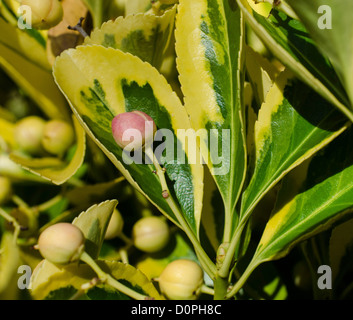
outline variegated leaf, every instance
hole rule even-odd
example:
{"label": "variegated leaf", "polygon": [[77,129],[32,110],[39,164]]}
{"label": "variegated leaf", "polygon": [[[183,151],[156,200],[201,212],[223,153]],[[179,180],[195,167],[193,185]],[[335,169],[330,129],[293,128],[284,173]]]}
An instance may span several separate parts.
{"label": "variegated leaf", "polygon": [[[47,59],[46,50],[46,39],[40,31],[33,29],[27,29],[23,31],[18,28],[5,20],[4,18],[0,16],[0,43],[5,46],[10,50],[27,59],[32,63],[44,70],[50,71],[50,65]],[[9,14],[11,15],[14,13],[10,12]],[[15,21],[18,22],[14,16]]]}
{"label": "variegated leaf", "polygon": [[246,70],[253,88],[255,95],[256,101],[261,105],[265,100],[266,96],[279,72],[272,63],[260,54],[255,51],[249,46],[245,46],[245,49],[244,49],[246,57],[245,59],[246,63]]}
{"label": "variegated leaf", "polygon": [[[177,137],[177,129],[190,129],[190,124],[187,114],[180,101],[163,77],[152,66],[129,54],[116,49],[95,45],[79,47],[75,50],[69,50],[65,52],[57,59],[54,69],[54,75],[57,83],[67,98],[73,110],[88,133],[133,186],[142,192],[163,212],[171,219],[176,222],[175,217],[162,195],[161,185],[158,178],[153,172],[153,166],[139,163],[132,158],[132,163],[126,163],[125,152],[115,143],[111,129],[111,122],[115,115],[128,111],[139,110],[151,115],[159,129],[168,129],[172,136],[168,141],[188,159],[191,154],[187,151],[186,140]],[[203,169],[201,164],[191,164],[175,155],[170,159],[164,158],[164,164],[168,176],[172,183],[171,196],[175,196],[179,203],[183,214],[191,229],[198,234],[202,204],[203,184]]]}
{"label": "variegated leaf", "polygon": [[13,234],[8,232],[4,232],[1,237],[0,240],[1,263],[0,268],[0,298],[7,300],[13,300],[18,299],[19,295],[18,282],[18,275],[17,271],[19,267],[23,261],[21,260],[20,249],[16,244],[16,240]]}
{"label": "variegated leaf", "polygon": [[353,120],[353,114],[347,94],[343,88],[335,71],[332,67],[330,63],[319,51],[302,23],[297,20],[290,17],[274,8],[269,16],[266,17],[258,13],[250,7],[247,0],[236,0],[250,26],[278,59],[295,73],[297,77],[310,86],[321,95],[345,114],[349,119]]}
{"label": "variegated leaf", "polygon": [[0,65],[14,81],[15,83],[25,91],[28,96],[32,98],[46,115],[50,118],[57,119],[69,119],[69,108],[64,98],[54,83],[51,73],[47,70],[45,70],[34,63],[33,63],[14,50],[0,43]]}
{"label": "variegated leaf", "polygon": [[253,260],[253,264],[282,257],[296,244],[304,239],[328,228],[336,221],[346,214],[350,212],[353,205],[353,182],[352,178],[353,172],[353,154],[351,146],[353,139],[353,132],[351,128],[327,146],[320,154],[319,154],[312,159],[308,167],[306,178],[302,184],[299,183],[299,191],[291,192],[293,188],[293,177],[284,180],[282,188],[279,194],[275,209],[266,227]]}
{"label": "variegated leaf", "polygon": [[73,220],[72,224],[76,225],[83,233],[86,239],[85,248],[86,252],[93,258],[98,258],[101,247],[104,240],[105,233],[112,214],[118,202],[117,200],[102,202],[98,205],[94,205],[87,210],[83,212],[77,217]]}
{"label": "variegated leaf", "polygon": [[[52,292],[65,288],[73,288],[73,290],[69,290],[69,294],[63,298],[69,300],[78,290],[81,290],[81,286],[90,282],[96,275],[92,269],[87,264],[73,264],[60,268],[46,260],[43,260],[33,272],[31,280],[31,294],[34,299],[41,300],[48,298]],[[142,291],[145,295],[158,300],[163,299],[156,289],[153,284],[142,272],[130,265],[114,261],[110,261],[96,260],[97,263],[104,271],[109,273],[118,280],[122,280],[127,283],[132,288],[139,292]],[[98,287],[106,291],[114,291],[116,290],[106,285],[99,285]],[[119,299],[119,295],[116,298]]]}
{"label": "variegated leaf", "polygon": [[323,54],[327,56],[335,69],[350,99],[350,109],[353,110],[353,54],[352,56],[353,46],[352,36],[353,24],[351,14],[353,10],[353,2],[344,0],[327,1],[323,0],[314,0],[310,1],[300,0],[288,0],[288,4],[293,8],[295,12],[306,27],[314,41],[317,43],[318,47]]}
{"label": "variegated leaf", "polygon": [[103,24],[100,28],[93,31],[90,36],[85,38],[84,44],[97,44],[122,50],[124,52],[128,52],[138,57],[142,60],[148,62],[157,68],[160,67],[174,31],[174,24],[176,7],[166,11],[163,16],[158,16],[151,14],[141,13],[118,18],[114,21],[109,21]]}
{"label": "variegated leaf", "polygon": [[245,176],[246,158],[242,103],[243,76],[242,71],[243,22],[240,10],[232,1],[215,0],[211,1],[206,0],[196,1],[180,0],[179,5],[176,26],[176,42],[177,66],[180,76],[179,78],[185,98],[185,107],[190,117],[193,128],[200,134],[200,146],[204,159],[207,163],[213,175],[224,200],[226,213],[226,227],[225,238],[229,239],[235,206],[238,199]]}
{"label": "variegated leaf", "polygon": [[303,83],[296,79],[291,71],[285,70],[277,79],[267,95],[266,99],[259,112],[258,120],[255,125],[255,145],[256,153],[255,168],[250,181],[242,197],[241,219],[246,220],[257,204],[268,191],[272,187],[291,170],[329,143],[345,130],[345,117],[331,105],[324,100]]}

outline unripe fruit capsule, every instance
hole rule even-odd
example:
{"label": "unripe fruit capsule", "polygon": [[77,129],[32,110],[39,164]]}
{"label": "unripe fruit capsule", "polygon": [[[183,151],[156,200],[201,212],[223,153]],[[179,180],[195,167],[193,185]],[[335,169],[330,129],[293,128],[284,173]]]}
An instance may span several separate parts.
{"label": "unripe fruit capsule", "polygon": [[195,262],[190,260],[184,259],[180,259],[172,262],[168,264],[161,274],[159,278],[159,284],[161,291],[168,299],[173,300],[195,300],[199,295],[201,291],[201,287],[203,284],[203,271],[199,265]]}
{"label": "unripe fruit capsule", "polygon": [[154,216],[143,218],[136,222],[132,229],[133,240],[135,247],[142,251],[150,253],[157,252],[164,248],[168,244],[170,232],[169,227],[166,221],[162,218]]}
{"label": "unripe fruit capsule", "polygon": [[75,135],[72,126],[68,123],[64,121],[60,120],[51,120],[46,123],[43,134],[42,141],[43,148],[48,152],[54,155],[63,155],[67,150],[74,142]]}
{"label": "unripe fruit capsule", "polygon": [[16,142],[21,150],[29,154],[34,156],[39,154],[42,150],[41,140],[43,136],[45,121],[37,116],[30,116],[20,120],[16,125],[14,134]]}
{"label": "unripe fruit capsule", "polygon": [[114,118],[112,122],[112,130],[113,136],[116,142],[119,146],[127,151],[136,150],[141,148],[145,145],[150,144],[153,142],[154,135],[156,131],[156,126],[153,120],[150,116],[143,112],[139,111],[133,111],[131,112],[121,113]]}
{"label": "unripe fruit capsule", "polygon": [[38,29],[48,29],[55,26],[62,20],[63,16],[63,9],[61,3],[57,0],[21,0],[21,5],[28,5],[31,9],[31,18],[32,27]]}
{"label": "unripe fruit capsule", "polygon": [[51,262],[55,264],[67,264],[79,260],[80,257],[84,250],[85,237],[80,229],[76,226],[72,224],[68,223],[58,223],[49,227],[42,232],[38,240],[38,247],[41,254],[44,258]]}
{"label": "unripe fruit capsule", "polygon": [[116,208],[113,212],[113,213],[109,222],[105,236],[105,239],[108,240],[112,239],[119,236],[121,233],[123,228],[124,222],[122,217],[120,213]]}

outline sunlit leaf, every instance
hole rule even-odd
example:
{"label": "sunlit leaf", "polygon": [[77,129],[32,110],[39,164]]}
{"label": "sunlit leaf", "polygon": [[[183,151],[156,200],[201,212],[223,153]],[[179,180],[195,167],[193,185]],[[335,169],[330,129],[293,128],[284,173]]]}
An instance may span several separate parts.
{"label": "sunlit leaf", "polygon": [[295,19],[289,17],[283,12],[273,9],[268,17],[259,14],[250,7],[247,0],[236,0],[243,13],[246,20],[251,28],[278,59],[295,73],[297,77],[311,87],[345,114],[349,119],[353,120],[353,115],[349,100],[346,93],[341,84],[337,75],[328,60],[321,54],[302,23]]}
{"label": "sunlit leaf", "polygon": [[166,51],[169,45],[174,29],[174,25],[176,6],[172,9],[166,11],[164,15],[158,16],[151,14],[144,14],[142,13],[118,18],[114,21],[105,22],[100,28],[93,31],[90,36],[85,38],[85,44],[99,44],[104,46],[122,50],[124,52],[128,52],[138,57],[142,60],[148,62],[157,68],[160,68]]}
{"label": "sunlit leaf", "polygon": [[81,213],[72,223],[81,229],[86,239],[85,248],[86,252],[90,254],[93,258],[97,258],[99,254],[104,238],[106,231],[108,225],[112,214],[117,204],[117,200],[113,200],[111,201],[107,201],[100,204],[92,206],[88,210]]}
{"label": "sunlit leaf", "polygon": [[352,211],[348,210],[353,206],[353,182],[351,178],[353,171],[353,154],[350,146],[353,140],[353,133],[351,129],[343,133],[320,153],[311,160],[307,170],[306,178],[300,184],[293,183],[293,177],[284,180],[276,205],[271,218],[267,224],[252,262],[251,267],[265,261],[277,259],[286,255],[293,246],[304,239],[328,228],[336,221]]}
{"label": "sunlit leaf", "polygon": [[[177,67],[180,74],[179,78],[184,96],[185,108],[190,116],[192,127],[200,133],[200,146],[203,156],[213,175],[224,200],[226,213],[226,238],[230,236],[231,221],[244,179],[246,162],[245,140],[243,126],[242,94],[243,82],[242,74],[243,66],[242,56],[243,36],[243,22],[241,12],[237,6],[230,1],[186,1],[179,1],[176,28],[176,41]],[[211,139],[213,143],[217,142],[218,145],[211,145]]]}
{"label": "sunlit leaf", "polygon": [[[133,159],[130,163],[126,161],[126,155],[123,151],[114,141],[111,129],[111,122],[116,114],[128,111],[139,110],[151,115],[159,129],[168,129],[173,135],[173,139],[169,138],[169,151],[171,144],[179,153],[163,160],[167,174],[173,185],[172,191],[179,203],[185,218],[193,231],[197,234],[199,226],[202,204],[203,182],[203,166],[199,163],[188,163],[183,157],[189,158],[196,150],[186,150],[186,140],[182,141],[177,135],[177,129],[189,129],[190,125],[188,116],[179,99],[162,76],[152,66],[129,54],[116,49],[93,45],[66,51],[57,59],[54,71],[55,79],[86,131],[131,184],[143,193],[172,220],[176,221],[173,213],[162,196],[161,184],[157,176],[153,172],[153,166],[144,164]],[[180,156],[180,151],[183,155],[181,160],[175,157]]]}
{"label": "sunlit leaf", "polygon": [[344,116],[303,83],[295,79],[292,73],[287,70],[278,77],[267,95],[264,103],[261,107],[255,127],[255,142],[256,156],[254,172],[248,185],[242,196],[242,202],[241,219],[246,219],[259,201],[268,191],[272,187],[290,171],[329,143],[346,129],[345,124],[346,120]]}
{"label": "sunlit leaf", "polygon": [[333,1],[315,0],[310,1],[300,0],[287,0],[288,4],[292,7],[305,26],[323,54],[329,58],[347,92],[350,100],[350,109],[353,110],[353,54],[352,56],[353,46],[352,35],[353,23],[351,17],[351,13],[353,10],[353,1],[337,0]]}

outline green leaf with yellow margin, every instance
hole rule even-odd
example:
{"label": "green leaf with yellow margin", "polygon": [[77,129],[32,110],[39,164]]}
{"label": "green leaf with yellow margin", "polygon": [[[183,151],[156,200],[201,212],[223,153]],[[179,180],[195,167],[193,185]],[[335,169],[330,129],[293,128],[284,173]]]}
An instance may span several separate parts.
{"label": "green leaf with yellow margin", "polygon": [[[45,57],[39,57],[40,62],[33,61],[22,54],[22,50],[24,50],[35,53],[35,56],[41,56],[33,46],[32,44],[23,43],[16,43],[16,33],[12,35],[14,44],[8,44],[5,42],[0,41],[0,65],[19,87],[21,87],[38,106],[49,118],[70,120],[69,109],[67,103],[55,84],[51,73],[49,64],[45,67],[42,66],[43,60],[47,61],[46,50],[44,50]],[[2,29],[1,36],[5,27],[4,32],[12,33],[8,30],[6,28],[8,27],[15,28],[10,26],[0,18],[0,28]]]}
{"label": "green leaf with yellow margin", "polygon": [[353,111],[353,45],[352,36],[353,24],[351,16],[353,9],[353,1],[337,0],[333,1],[319,0],[306,1],[300,0],[287,0],[288,4],[293,8],[295,12],[306,27],[308,31],[322,53],[329,58],[341,81],[344,86],[350,101],[350,110]]}
{"label": "green leaf with yellow margin", "polygon": [[[76,291],[81,289],[81,286],[90,282],[96,275],[92,269],[87,264],[72,264],[60,268],[46,260],[43,260],[36,268],[33,273],[31,280],[31,294],[34,299],[38,300],[42,300],[49,296],[50,293],[63,288],[73,287]],[[110,274],[117,280],[124,280],[124,284],[128,283],[135,290],[143,293],[148,296],[157,300],[162,300],[163,298],[158,292],[152,283],[142,272],[130,265],[119,262],[113,261],[96,260],[97,264],[102,268],[102,270]],[[114,289],[101,284],[97,286],[106,291],[117,291]],[[70,299],[71,295],[65,298]]]}
{"label": "green leaf with yellow margin", "polygon": [[[116,144],[112,135],[111,122],[117,114],[129,111],[139,110],[151,115],[159,129],[168,129],[173,135],[169,138],[169,151],[171,146],[182,154],[181,158],[174,153],[173,157],[164,159],[163,165],[172,184],[171,195],[177,199],[186,220],[195,234],[198,234],[202,206],[203,184],[203,168],[201,164],[190,164],[187,160],[189,156],[186,146],[186,139],[179,139],[177,129],[190,129],[189,118],[179,99],[167,82],[151,65],[142,61],[136,57],[116,49],[96,45],[79,47],[74,50],[65,51],[56,61],[54,68],[54,74],[56,82],[68,100],[73,110],[85,130],[132,185],[143,193],[164,213],[175,222],[175,217],[162,195],[161,185],[157,176],[153,172],[154,166],[145,164],[140,164],[132,159]],[[128,158],[133,163],[125,163]]]}
{"label": "green leaf with yellow margin", "polygon": [[[286,66],[294,72],[296,76],[334,105],[352,121],[353,117],[352,107],[348,97],[337,75],[330,62],[322,55],[313,41],[302,23],[297,20],[290,17],[274,8],[269,16],[264,16],[252,9],[247,0],[236,0],[243,13],[245,18],[249,25],[272,53]],[[260,3],[252,6],[261,6],[264,4]]]}
{"label": "green leaf with yellow margin", "polygon": [[280,258],[284,256],[299,242],[329,228],[332,224],[351,212],[353,204],[353,182],[352,178],[353,172],[353,152],[351,147],[353,140],[353,130],[351,128],[344,132],[324,149],[304,165],[303,172],[307,171],[303,178],[298,178],[298,174],[295,172],[284,179],[273,213],[267,224],[255,254],[248,268],[249,272],[263,262]]}
{"label": "green leaf with yellow margin", "polygon": [[142,60],[149,63],[158,69],[161,67],[163,59],[170,42],[174,29],[174,25],[176,10],[176,6],[171,9],[166,11],[162,16],[158,16],[151,14],[141,13],[125,17],[119,17],[114,21],[105,22],[100,28],[94,30],[89,37],[86,37],[84,44],[97,44],[122,50],[124,52],[128,52],[138,57]]}
{"label": "green leaf with yellow margin", "polygon": [[255,207],[266,193],[290,171],[329,143],[346,129],[346,118],[335,108],[305,84],[295,78],[291,71],[285,69],[277,78],[274,84],[267,94],[265,101],[261,107],[255,127],[255,167],[250,181],[242,196],[242,203],[240,215],[242,221],[246,221]]}
{"label": "green leaf with yellow margin", "polygon": [[208,0],[196,1],[180,0],[179,4],[176,25],[176,41],[177,67],[180,74],[179,78],[185,98],[185,107],[190,117],[193,129],[199,133],[201,151],[204,159],[212,173],[225,203],[226,219],[226,227],[225,238],[229,238],[232,219],[245,176],[246,160],[245,140],[243,124],[242,92],[243,84],[243,63],[242,59],[243,35],[244,27],[241,12],[234,1],[218,0]]}
{"label": "green leaf with yellow margin", "polygon": [[[43,37],[40,42],[35,37],[30,35],[29,30],[21,30],[15,26],[8,22],[6,22],[0,15],[0,28],[1,32],[0,37],[0,43],[6,47],[10,50],[13,51],[29,61],[42,69],[50,72],[51,68],[50,64],[48,61],[46,51],[45,40]],[[32,29],[31,32],[39,33],[39,31]]]}
{"label": "green leaf with yellow margin", "polygon": [[245,59],[246,66],[246,70],[253,88],[255,95],[256,100],[260,105],[264,102],[268,92],[272,86],[275,79],[278,75],[279,71],[276,69],[272,63],[260,54],[255,51],[249,46],[245,46],[244,49],[246,58]]}
{"label": "green leaf with yellow margin", "polygon": [[16,245],[14,235],[6,231],[1,237],[0,256],[0,298],[3,300],[9,300],[18,299],[19,290],[17,281],[19,276],[17,272],[18,268],[21,264],[20,250],[18,246]]}
{"label": "green leaf with yellow margin", "polygon": [[113,200],[104,202],[98,205],[94,205],[86,211],[81,213],[78,217],[73,220],[72,224],[77,226],[83,233],[86,239],[85,245],[85,249],[88,254],[93,258],[98,258],[99,253],[103,242],[107,227],[109,223],[112,214],[118,202],[117,200]]}
{"label": "green leaf with yellow margin", "polygon": [[[44,299],[52,292],[62,288],[72,287],[79,291],[82,285],[91,281],[96,275],[94,271],[87,265],[74,263],[64,266],[57,266],[44,259],[38,264],[31,277],[31,294],[34,299]],[[112,200],[95,205],[80,214],[72,223],[81,229],[86,238],[85,247],[85,251],[94,258],[98,256],[111,215],[117,204],[117,200]],[[147,295],[156,299],[162,299],[154,286],[144,274],[130,265],[119,262],[113,261],[96,260],[99,266],[118,280],[125,280],[133,287]],[[106,287],[107,291],[113,289]],[[104,285],[98,285],[104,289]]]}
{"label": "green leaf with yellow margin", "polygon": [[11,160],[18,164],[22,167],[37,175],[58,185],[63,184],[73,176],[81,166],[84,160],[85,153],[86,147],[86,138],[85,133],[83,129],[80,125],[77,119],[73,116],[73,120],[76,136],[76,149],[71,161],[67,163],[57,158],[25,158],[13,152],[10,156]]}
{"label": "green leaf with yellow margin", "polygon": [[24,169],[19,165],[10,159],[9,154],[4,152],[3,152],[1,153],[0,154],[0,175],[11,178],[14,181],[19,182],[23,182],[27,181],[45,184],[51,184],[49,181],[42,178]]}

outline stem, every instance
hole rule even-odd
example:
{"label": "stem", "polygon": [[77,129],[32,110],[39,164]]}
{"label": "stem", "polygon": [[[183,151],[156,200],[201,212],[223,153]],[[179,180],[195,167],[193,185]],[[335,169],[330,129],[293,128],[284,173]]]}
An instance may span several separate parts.
{"label": "stem", "polygon": [[125,242],[127,246],[131,246],[133,243],[133,241],[122,232],[121,232],[118,237],[119,238],[124,242]]}
{"label": "stem", "polygon": [[254,270],[261,262],[258,261],[253,258],[252,262],[250,262],[250,263],[245,271],[236,283],[226,295],[225,298],[228,299],[232,298],[244,285],[247,280]]}
{"label": "stem", "polygon": [[19,208],[24,209],[28,209],[29,207],[27,203],[18,196],[17,195],[13,195],[12,198],[12,200]]}
{"label": "stem", "polygon": [[4,217],[3,218],[14,226],[14,243],[17,244],[17,240],[20,232],[21,231],[21,227],[17,220],[1,208],[0,209],[0,216]]}
{"label": "stem", "polygon": [[201,287],[201,292],[209,295],[213,296],[215,293],[214,289],[209,287],[204,284]]}
{"label": "stem", "polygon": [[227,278],[223,278],[218,275],[217,275],[214,283],[215,287],[214,292],[215,292],[214,296],[214,300],[225,300],[229,284],[228,280]]}
{"label": "stem", "polygon": [[146,155],[152,160],[154,165],[156,169],[156,173],[160,181],[163,193],[167,193],[164,198],[177,219],[181,227],[188,237],[192,243],[201,264],[204,269],[208,274],[212,279],[216,272],[216,267],[205,252],[201,246],[200,243],[188,224],[185,220],[183,215],[180,211],[174,200],[170,195],[169,189],[166,182],[165,175],[165,171],[160,166],[155,156],[151,146],[147,146],[145,150]]}
{"label": "stem", "polygon": [[231,232],[232,224],[231,215],[229,211],[230,210],[226,208],[225,216],[224,229],[223,238],[223,242],[230,242],[231,236]]}
{"label": "stem", "polygon": [[84,38],[88,37],[88,35],[84,29],[83,30],[82,23],[84,19],[82,16],[76,26],[72,27],[73,26],[68,26],[69,31],[70,30],[74,30],[79,32]]}
{"label": "stem", "polygon": [[83,296],[85,292],[95,287],[100,281],[98,278],[93,278],[91,281],[80,286],[82,287],[68,300],[77,300],[82,296]]}
{"label": "stem", "polygon": [[236,230],[232,239],[231,240],[230,244],[225,256],[224,261],[218,272],[219,276],[226,279],[229,273],[229,270],[232,263],[233,258],[236,247],[241,237],[243,230],[245,226],[245,221],[241,221]]}
{"label": "stem", "polygon": [[95,11],[93,15],[94,25],[95,28],[97,28],[101,27],[103,20],[103,5],[102,1],[95,1],[98,2],[98,6],[96,8],[95,6]]}
{"label": "stem", "polygon": [[63,199],[63,196],[60,194],[58,195],[44,203],[40,204],[34,208],[40,212],[41,212],[45,211],[53,206],[61,200]]}
{"label": "stem", "polygon": [[80,258],[82,261],[86,263],[94,270],[101,281],[111,286],[119,291],[136,300],[144,300],[148,297],[137,292],[127,287],[119,282],[111,276],[103,271],[93,259],[85,252],[84,251]]}
{"label": "stem", "polygon": [[128,256],[126,249],[120,249],[119,252],[120,257],[123,263],[127,264],[129,263]]}

